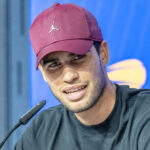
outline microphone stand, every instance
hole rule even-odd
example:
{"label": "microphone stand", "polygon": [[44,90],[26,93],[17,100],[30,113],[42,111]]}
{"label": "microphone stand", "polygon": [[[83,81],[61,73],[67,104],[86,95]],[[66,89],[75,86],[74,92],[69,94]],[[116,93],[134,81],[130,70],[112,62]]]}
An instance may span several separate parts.
{"label": "microphone stand", "polygon": [[0,146],[0,150],[8,138],[13,132],[13,131],[17,129],[21,124],[19,121],[11,130],[1,143]]}
{"label": "microphone stand", "polygon": [[39,110],[46,104],[46,100],[42,100],[42,101],[29,111],[22,116],[19,120],[19,122],[15,125],[4,139],[0,144],[0,150],[8,138],[13,132],[15,130],[21,125],[25,125]]}

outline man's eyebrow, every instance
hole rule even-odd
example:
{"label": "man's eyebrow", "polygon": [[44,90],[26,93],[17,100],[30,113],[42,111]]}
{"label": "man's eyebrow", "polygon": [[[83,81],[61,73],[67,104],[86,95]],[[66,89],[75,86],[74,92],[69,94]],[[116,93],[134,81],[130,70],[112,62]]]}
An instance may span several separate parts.
{"label": "man's eyebrow", "polygon": [[68,57],[79,56],[86,55],[84,54],[78,54],[70,53],[69,52]]}
{"label": "man's eyebrow", "polygon": [[43,60],[43,64],[46,65],[47,63],[54,62],[58,61],[58,58],[54,58],[52,59],[47,59]]}
{"label": "man's eyebrow", "polygon": [[75,56],[77,54],[71,53],[69,53],[68,56],[69,57]]}

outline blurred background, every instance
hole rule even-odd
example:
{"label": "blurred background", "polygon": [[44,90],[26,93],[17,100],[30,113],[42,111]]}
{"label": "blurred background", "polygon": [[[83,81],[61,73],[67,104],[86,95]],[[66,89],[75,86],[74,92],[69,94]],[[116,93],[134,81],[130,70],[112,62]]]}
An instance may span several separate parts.
{"label": "blurred background", "polygon": [[[39,70],[37,72],[35,69],[36,58],[33,52],[29,38],[29,29],[33,21],[38,14],[50,6],[55,2],[66,3],[73,3],[88,9],[97,19],[99,26],[101,27],[104,39],[108,42],[110,53],[110,60],[106,68],[110,79],[114,82],[120,84],[126,84],[136,88],[150,88],[150,36],[150,1],[148,0],[95,0],[90,1],[86,0],[74,1],[76,0],[36,0],[0,0],[0,142],[12,127],[17,123],[19,118],[29,109],[43,99],[47,99],[47,103],[44,109],[60,104],[53,95],[47,84],[45,83]],[[20,128],[13,133],[5,145],[1,150],[12,150],[16,142],[21,136],[26,127],[30,124],[28,122],[28,125]]]}

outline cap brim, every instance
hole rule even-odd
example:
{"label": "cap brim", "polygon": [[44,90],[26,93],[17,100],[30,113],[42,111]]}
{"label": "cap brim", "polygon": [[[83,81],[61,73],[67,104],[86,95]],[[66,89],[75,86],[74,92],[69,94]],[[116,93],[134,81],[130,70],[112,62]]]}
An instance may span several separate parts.
{"label": "cap brim", "polygon": [[84,55],[85,54],[89,51],[93,44],[93,41],[91,40],[84,40],[80,39],[77,39],[73,40],[67,40],[56,42],[46,47],[42,50],[40,52],[37,56],[36,70],[37,69],[38,69],[39,62],[47,55],[53,52],[61,51],[68,52],[80,55]]}

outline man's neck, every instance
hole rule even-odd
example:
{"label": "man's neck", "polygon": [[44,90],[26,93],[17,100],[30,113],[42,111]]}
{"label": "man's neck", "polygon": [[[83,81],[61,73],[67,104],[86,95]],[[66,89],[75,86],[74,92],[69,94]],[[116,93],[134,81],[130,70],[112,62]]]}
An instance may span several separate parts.
{"label": "man's neck", "polygon": [[75,113],[75,115],[79,121],[85,125],[94,125],[99,124],[106,120],[111,113],[115,105],[116,97],[116,86],[114,84],[110,83],[109,82],[106,86],[106,87],[103,94],[97,103],[91,108],[90,109],[83,112],[77,113]]}

